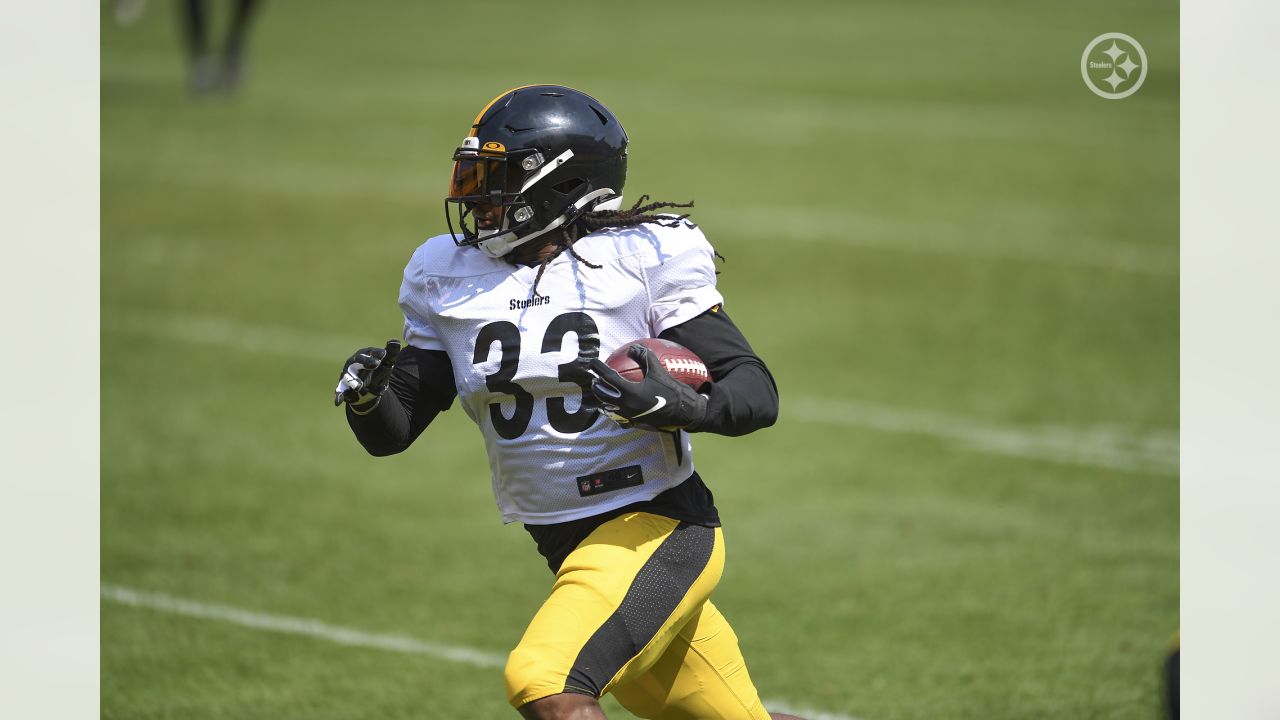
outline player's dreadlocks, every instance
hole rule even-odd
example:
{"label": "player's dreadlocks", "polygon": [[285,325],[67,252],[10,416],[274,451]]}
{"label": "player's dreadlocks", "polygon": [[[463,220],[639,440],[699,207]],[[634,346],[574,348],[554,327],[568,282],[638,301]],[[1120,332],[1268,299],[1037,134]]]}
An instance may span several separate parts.
{"label": "player's dreadlocks", "polygon": [[607,228],[621,228],[632,227],[647,223],[653,223],[666,227],[677,227],[689,217],[688,213],[676,216],[657,214],[653,212],[665,208],[692,208],[695,203],[656,202],[646,203],[651,197],[647,194],[641,196],[633,206],[626,210],[610,210],[587,212],[557,235],[556,243],[557,248],[539,264],[532,291],[534,297],[540,297],[537,288],[546,267],[560,254],[566,250],[578,261],[592,269],[600,269],[600,265],[595,264],[578,255],[572,246],[582,236]]}

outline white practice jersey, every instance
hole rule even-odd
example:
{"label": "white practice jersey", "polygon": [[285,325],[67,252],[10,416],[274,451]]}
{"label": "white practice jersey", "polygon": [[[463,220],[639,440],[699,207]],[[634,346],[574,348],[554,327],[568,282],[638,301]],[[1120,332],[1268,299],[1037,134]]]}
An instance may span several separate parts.
{"label": "white practice jersey", "polygon": [[714,252],[699,228],[687,225],[671,228],[650,223],[638,227],[603,231],[580,238],[573,246],[578,255],[601,268],[589,268],[565,251],[548,265],[533,295],[536,267],[517,267],[472,248],[458,248],[450,235],[434,236],[417,249],[406,268],[399,300],[405,319],[405,342],[414,347],[448,352],[461,406],[483,433],[492,474],[493,491],[504,522],[547,524],[584,518],[650,498],[686,480],[694,472],[688,432],[666,433],[623,428],[596,410],[584,361],[608,355],[631,340],[655,336],[723,302],[715,285]]}

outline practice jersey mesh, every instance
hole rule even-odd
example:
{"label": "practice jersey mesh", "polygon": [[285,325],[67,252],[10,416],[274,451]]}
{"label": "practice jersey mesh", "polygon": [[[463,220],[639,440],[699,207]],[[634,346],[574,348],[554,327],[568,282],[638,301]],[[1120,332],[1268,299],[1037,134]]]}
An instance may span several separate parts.
{"label": "practice jersey mesh", "polygon": [[405,317],[405,341],[412,346],[448,352],[461,405],[483,433],[491,469],[493,492],[504,522],[547,524],[584,518],[653,497],[687,479],[694,472],[689,434],[625,429],[597,412],[584,367],[589,358],[607,356],[625,343],[641,337],[654,337],[723,301],[715,285],[714,252],[699,229],[686,223],[670,228],[651,223],[632,228],[603,231],[578,239],[573,250],[600,269],[588,267],[566,252],[548,264],[535,295],[532,291],[537,268],[517,267],[472,248],[457,248],[450,235],[434,236],[416,250],[405,271],[399,301]]}

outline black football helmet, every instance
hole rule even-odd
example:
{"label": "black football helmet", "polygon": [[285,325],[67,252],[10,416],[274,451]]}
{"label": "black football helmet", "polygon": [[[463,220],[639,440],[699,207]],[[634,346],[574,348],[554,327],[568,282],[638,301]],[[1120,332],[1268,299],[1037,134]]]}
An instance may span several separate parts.
{"label": "black football helmet", "polygon": [[478,246],[488,255],[498,259],[526,241],[571,223],[585,212],[620,208],[626,170],[628,137],[619,120],[602,103],[579,91],[559,85],[529,85],[507,91],[486,105],[476,118],[470,132],[453,156],[454,164],[444,213],[452,236],[459,246]]}

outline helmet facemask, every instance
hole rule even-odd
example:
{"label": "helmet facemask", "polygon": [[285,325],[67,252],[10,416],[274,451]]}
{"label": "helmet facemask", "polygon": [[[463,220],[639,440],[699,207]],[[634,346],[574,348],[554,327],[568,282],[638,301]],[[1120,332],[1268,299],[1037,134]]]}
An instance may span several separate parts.
{"label": "helmet facemask", "polygon": [[[621,196],[610,188],[593,189],[585,179],[573,176],[548,179],[551,174],[574,157],[571,149],[549,159],[537,148],[507,152],[500,143],[490,142],[481,147],[477,137],[464,138],[464,144],[455,151],[449,193],[445,200],[446,217],[452,237],[458,246],[477,246],[490,257],[500,258],[519,245],[572,222],[586,211],[620,208]],[[544,213],[537,212],[535,203],[540,196]]]}
{"label": "helmet facemask", "polygon": [[534,213],[522,194],[525,172],[521,165],[536,168],[542,161],[541,154],[533,150],[508,153],[500,143],[486,143],[484,148],[479,147],[478,137],[465,138],[463,145],[456,150],[448,195],[445,200],[446,217],[452,237],[459,246],[475,246],[493,240],[513,241],[532,225]]}

